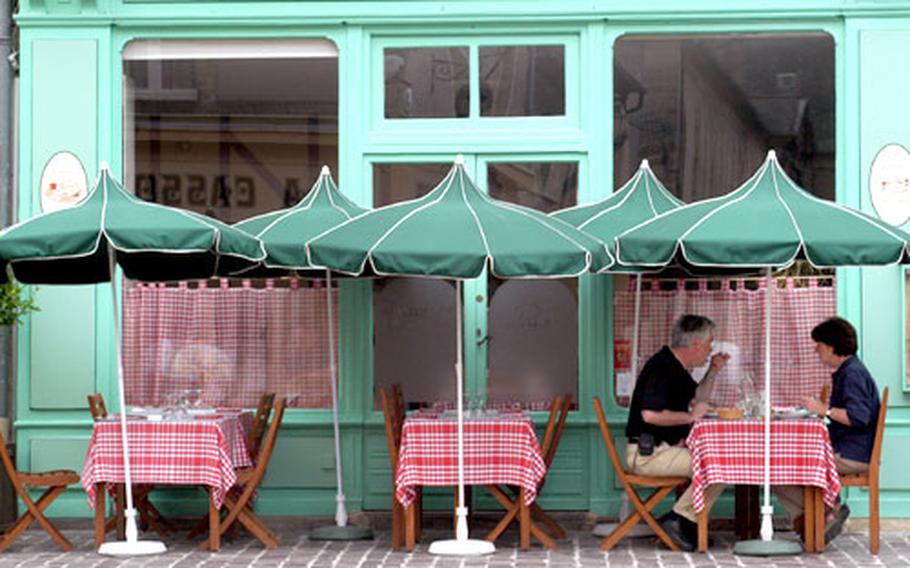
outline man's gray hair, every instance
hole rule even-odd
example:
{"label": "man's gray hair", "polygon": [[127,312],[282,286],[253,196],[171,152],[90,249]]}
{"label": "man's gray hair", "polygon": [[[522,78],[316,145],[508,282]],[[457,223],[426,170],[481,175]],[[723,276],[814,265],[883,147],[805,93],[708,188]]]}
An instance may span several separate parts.
{"label": "man's gray hair", "polygon": [[693,338],[697,337],[704,341],[711,335],[716,326],[712,320],[706,317],[697,315],[688,314],[680,317],[675,323],[672,332],[671,343],[671,347],[676,348],[690,347]]}

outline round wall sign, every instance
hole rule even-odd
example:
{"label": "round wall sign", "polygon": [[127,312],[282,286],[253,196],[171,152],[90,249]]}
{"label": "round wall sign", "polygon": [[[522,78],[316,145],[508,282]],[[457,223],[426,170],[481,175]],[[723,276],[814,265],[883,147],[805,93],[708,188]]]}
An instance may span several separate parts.
{"label": "round wall sign", "polygon": [[869,182],[869,190],[873,206],[880,219],[894,226],[902,226],[910,217],[910,153],[900,144],[888,144],[879,151],[872,163]]}
{"label": "round wall sign", "polygon": [[46,213],[71,207],[83,199],[88,194],[88,186],[86,172],[80,160],[72,152],[62,151],[53,155],[45,166],[41,178],[40,187],[41,209]]}

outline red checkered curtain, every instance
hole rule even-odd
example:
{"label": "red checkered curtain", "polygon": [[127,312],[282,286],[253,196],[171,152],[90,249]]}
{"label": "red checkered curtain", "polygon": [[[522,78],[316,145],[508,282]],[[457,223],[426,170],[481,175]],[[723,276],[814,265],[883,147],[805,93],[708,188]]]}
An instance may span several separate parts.
{"label": "red checkered curtain", "polygon": [[[303,287],[293,280],[288,287],[278,287],[270,280],[262,287],[254,287],[249,280],[235,282],[236,287],[223,278],[218,286],[209,286],[205,281],[191,287],[186,281],[177,285],[126,283],[123,298],[123,353],[127,403],[138,405],[165,405],[173,395],[188,389],[196,390],[205,404],[216,406],[255,407],[261,394],[274,391],[280,397],[289,397],[290,406],[301,408],[331,408],[326,292],[323,286]],[[338,346],[337,289],[333,289],[331,298],[335,305],[335,345]]]}
{"label": "red checkered curtain", "polygon": [[[765,281],[758,281],[758,289],[749,289],[740,279],[722,279],[719,289],[709,288],[707,280],[678,281],[674,289],[661,290],[659,281],[645,279],[642,283],[640,328],[639,332],[637,376],[649,357],[664,345],[669,343],[673,324],[679,316],[689,313],[707,316],[716,323],[715,348],[732,354],[727,368],[719,374],[715,382],[713,403],[723,406],[732,406],[740,400],[740,381],[750,375],[756,389],[764,390]],[[828,317],[836,315],[836,294],[834,286],[819,285],[821,279],[831,283],[831,278],[810,278],[775,280],[778,285],[773,288],[771,373],[772,381],[771,399],[773,405],[786,406],[798,404],[801,396],[818,396],[823,385],[830,382],[831,370],[824,367],[818,360],[810,334],[813,327]],[[627,290],[617,290],[614,295],[615,372],[628,371],[634,322],[635,282],[633,277]],[[692,375],[699,379],[705,373],[704,367],[695,371]]]}

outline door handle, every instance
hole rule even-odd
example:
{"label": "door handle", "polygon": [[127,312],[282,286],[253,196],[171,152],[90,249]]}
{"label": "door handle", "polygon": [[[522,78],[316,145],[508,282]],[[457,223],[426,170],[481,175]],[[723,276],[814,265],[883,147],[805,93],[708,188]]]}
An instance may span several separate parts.
{"label": "door handle", "polygon": [[493,338],[492,336],[488,335],[476,341],[476,345],[479,347],[484,345],[485,344],[490,342]]}

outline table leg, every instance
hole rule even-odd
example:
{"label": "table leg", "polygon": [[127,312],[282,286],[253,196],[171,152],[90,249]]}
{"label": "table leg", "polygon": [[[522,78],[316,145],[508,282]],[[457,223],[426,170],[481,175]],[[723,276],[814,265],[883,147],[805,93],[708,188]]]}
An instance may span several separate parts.
{"label": "table leg", "polygon": [[412,552],[416,546],[417,534],[417,505],[416,502],[404,509],[405,539],[405,549]]}
{"label": "table leg", "polygon": [[209,487],[209,531],[210,535],[209,540],[209,549],[215,552],[220,551],[220,534],[221,530],[220,525],[220,510],[215,504],[215,487]]}
{"label": "table leg", "polygon": [[95,535],[95,548],[99,550],[105,539],[106,516],[105,518],[105,495],[106,487],[104,483],[97,483],[94,485],[95,495],[95,501],[94,505],[95,513],[94,521]]}
{"label": "table leg", "polygon": [[117,484],[115,491],[115,501],[114,514],[116,533],[118,540],[125,540],[126,536],[125,517],[125,484]]}
{"label": "table leg", "polygon": [[530,547],[531,521],[530,514],[530,510],[525,501],[526,490],[522,487],[517,498],[519,507],[520,546],[521,550],[528,550]]}
{"label": "table leg", "polygon": [[825,534],[826,524],[825,505],[823,495],[823,489],[819,487],[813,486],[812,491],[815,497],[815,548],[816,552],[823,552],[826,547]]}
{"label": "table leg", "polygon": [[803,515],[804,523],[803,531],[804,549],[807,552],[816,552],[815,533],[815,525],[816,521],[815,512],[815,494],[812,486],[804,486],[803,491],[804,511]]}

